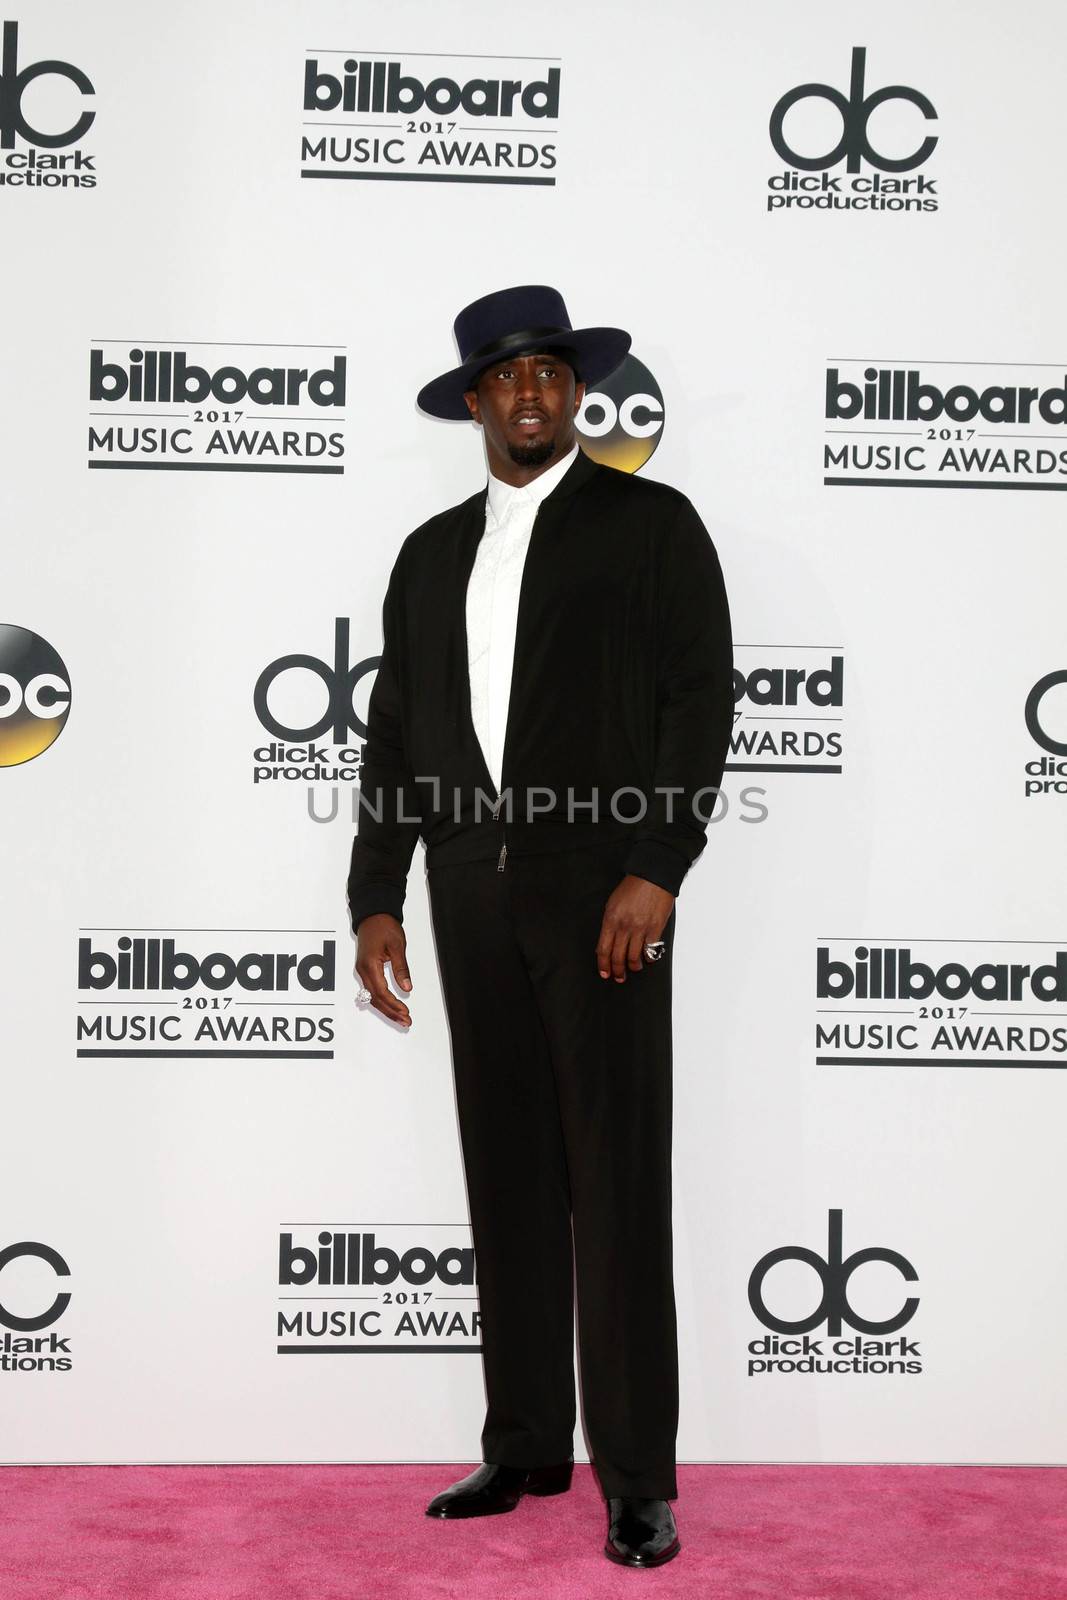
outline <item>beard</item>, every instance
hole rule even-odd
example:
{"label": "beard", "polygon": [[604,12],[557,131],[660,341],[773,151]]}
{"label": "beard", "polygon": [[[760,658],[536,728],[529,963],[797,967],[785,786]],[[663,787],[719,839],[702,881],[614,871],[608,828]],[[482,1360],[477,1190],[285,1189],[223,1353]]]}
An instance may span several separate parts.
{"label": "beard", "polygon": [[513,462],[517,465],[527,467],[537,467],[546,464],[555,452],[557,442],[553,439],[541,442],[517,443],[508,442],[508,452]]}

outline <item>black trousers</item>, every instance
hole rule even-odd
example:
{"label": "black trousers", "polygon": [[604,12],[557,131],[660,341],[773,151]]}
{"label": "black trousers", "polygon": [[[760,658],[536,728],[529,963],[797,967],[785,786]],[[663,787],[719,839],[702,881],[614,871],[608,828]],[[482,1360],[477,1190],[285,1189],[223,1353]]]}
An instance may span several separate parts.
{"label": "black trousers", "polygon": [[626,842],[533,857],[429,867],[427,884],[451,1039],[459,1121],[480,1294],[487,1414],[482,1439],[484,1460],[519,1467],[552,1464],[570,1456],[576,1417],[573,1365],[575,1283],[582,1399],[590,1450],[605,1494],[674,1497],[678,1388],[671,1220],[671,1124],[672,1100],[671,971],[676,911],[665,927],[666,955],[620,983],[598,976],[595,952],[605,901],[620,879]]}

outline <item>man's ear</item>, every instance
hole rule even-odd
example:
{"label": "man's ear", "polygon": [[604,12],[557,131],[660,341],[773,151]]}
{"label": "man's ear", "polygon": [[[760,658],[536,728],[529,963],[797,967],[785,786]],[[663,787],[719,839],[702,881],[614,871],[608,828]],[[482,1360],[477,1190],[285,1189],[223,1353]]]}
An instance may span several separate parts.
{"label": "man's ear", "polygon": [[472,420],[477,423],[480,423],[480,412],[476,390],[464,391],[464,398],[466,403]]}
{"label": "man's ear", "polygon": [[586,390],[586,386],[584,382],[576,382],[575,387],[575,398],[574,415],[577,416],[584,400]]}

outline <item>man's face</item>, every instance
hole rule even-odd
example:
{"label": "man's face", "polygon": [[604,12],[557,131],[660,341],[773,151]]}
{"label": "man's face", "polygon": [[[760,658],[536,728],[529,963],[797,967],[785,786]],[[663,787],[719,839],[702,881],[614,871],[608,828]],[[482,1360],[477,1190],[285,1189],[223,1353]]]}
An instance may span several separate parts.
{"label": "man's face", "polygon": [[481,373],[475,388],[464,395],[472,418],[484,429],[490,463],[508,460],[519,467],[538,468],[567,453],[574,443],[574,420],[584,398],[585,386],[575,381],[574,371],[562,357],[543,353],[515,355]]}

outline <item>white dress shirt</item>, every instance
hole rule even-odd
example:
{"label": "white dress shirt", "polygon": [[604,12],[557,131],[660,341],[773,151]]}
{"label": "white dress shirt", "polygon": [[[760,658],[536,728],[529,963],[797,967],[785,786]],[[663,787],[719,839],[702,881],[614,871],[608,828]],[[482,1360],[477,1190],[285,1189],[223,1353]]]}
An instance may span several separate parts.
{"label": "white dress shirt", "polygon": [[485,529],[478,546],[466,596],[466,620],[472,720],[490,772],[499,794],[514,657],[517,615],[523,568],[540,502],[555,488],[578,454],[577,442],[569,453],[522,488],[510,485],[489,473]]}

